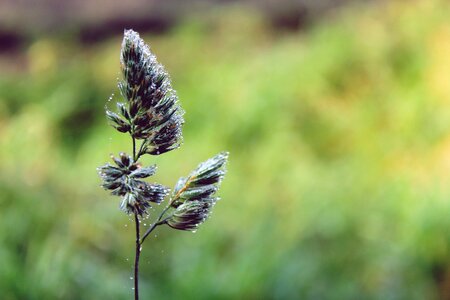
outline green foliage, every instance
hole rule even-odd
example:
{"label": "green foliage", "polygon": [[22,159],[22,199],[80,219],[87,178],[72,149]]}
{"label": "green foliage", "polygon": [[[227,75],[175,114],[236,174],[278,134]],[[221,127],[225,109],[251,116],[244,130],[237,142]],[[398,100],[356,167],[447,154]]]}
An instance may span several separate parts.
{"label": "green foliage", "polygon": [[[142,256],[142,293],[157,299],[265,298],[290,299],[435,299],[448,297],[450,258],[449,178],[448,165],[450,118],[449,8],[447,2],[434,0],[363,5],[347,9],[299,33],[274,34],[258,19],[254,19],[244,10],[220,13],[214,21],[188,20],[166,36],[152,36],[152,46],[166,64],[185,110],[184,146],[178,150],[143,161],[144,167],[156,162],[162,171],[154,175],[162,184],[171,185],[173,177],[184,176],[209,153],[226,148],[233,152],[233,164],[221,190],[220,212],[210,218],[209,225],[194,235],[161,231]],[[86,49],[44,39],[35,42],[28,51],[29,70],[0,79],[0,190],[0,267],[0,291],[3,299],[129,299],[131,295],[131,224],[92,182],[99,180],[91,167],[104,160],[105,153],[118,153],[129,140],[126,135],[106,127],[104,117],[104,96],[110,92],[117,73],[118,39]],[[149,211],[156,214],[161,209],[155,204]]]}

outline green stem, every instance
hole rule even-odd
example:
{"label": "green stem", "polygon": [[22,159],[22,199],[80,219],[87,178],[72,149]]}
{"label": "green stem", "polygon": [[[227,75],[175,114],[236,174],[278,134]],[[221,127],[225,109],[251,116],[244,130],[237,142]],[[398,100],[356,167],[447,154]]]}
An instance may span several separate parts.
{"label": "green stem", "polygon": [[138,214],[135,212],[136,233],[136,250],[135,254],[134,273],[134,288],[135,300],[139,300],[139,260],[141,251],[140,234],[140,230]]}
{"label": "green stem", "polygon": [[138,158],[136,156],[136,141],[134,137],[132,137],[133,149],[133,158],[134,162],[136,162]]}
{"label": "green stem", "polygon": [[161,221],[162,218],[167,211],[170,207],[170,204],[165,207],[165,208],[161,213],[158,218],[149,228],[145,233],[142,238],[141,243],[142,244],[149,234],[158,226],[166,223],[166,219],[165,219]]}
{"label": "green stem", "polygon": [[141,144],[141,147],[140,145],[139,150],[137,154],[137,161],[140,157],[140,156],[144,154],[143,151],[144,146],[145,142],[144,140]]}
{"label": "green stem", "polygon": [[[134,288],[135,300],[139,300],[139,260],[141,251],[140,234],[140,226],[138,214],[136,211],[134,214],[135,218],[136,234],[135,256],[134,269]],[[132,137],[133,147],[133,159],[135,163],[137,161],[136,152],[136,141],[134,137]]]}

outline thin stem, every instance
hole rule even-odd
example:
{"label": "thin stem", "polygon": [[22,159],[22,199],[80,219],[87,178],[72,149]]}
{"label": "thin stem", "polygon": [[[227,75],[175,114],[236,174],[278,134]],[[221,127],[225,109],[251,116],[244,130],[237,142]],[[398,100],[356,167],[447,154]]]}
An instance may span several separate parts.
{"label": "thin stem", "polygon": [[164,219],[164,220],[156,222],[147,230],[141,241],[141,246],[142,244],[146,238],[157,226],[162,225],[166,223],[166,219]]}
{"label": "thin stem", "polygon": [[[136,247],[134,269],[134,288],[135,300],[139,300],[139,261],[141,250],[142,244],[146,238],[156,227],[160,225],[165,224],[167,219],[161,220],[164,215],[170,207],[171,203],[162,211],[162,212],[158,218],[153,224],[146,232],[141,241],[140,234],[140,226],[138,214],[137,212],[134,213],[135,217],[136,233]],[[139,153],[136,153],[136,140],[132,135],[133,153],[133,159],[136,163],[142,154],[142,150],[144,142],[140,145]]]}
{"label": "thin stem", "polygon": [[172,217],[170,216],[161,221],[162,218],[165,214],[170,208],[172,204],[176,201],[180,194],[187,188],[189,183],[193,178],[194,177],[189,177],[185,184],[185,186],[177,192],[177,193],[171,200],[161,213],[157,219],[154,223],[145,233],[142,238],[141,243],[142,244],[149,234],[159,225],[165,224],[168,218]]}
{"label": "thin stem", "polygon": [[134,137],[132,137],[133,147],[133,158],[134,162],[136,162],[138,158],[136,156],[136,141]]}
{"label": "thin stem", "polygon": [[[139,261],[141,249],[140,236],[140,226],[138,214],[136,211],[134,214],[135,218],[136,236],[135,254],[134,271],[134,288],[135,300],[139,300]],[[136,141],[134,137],[132,135],[133,151],[133,159],[135,163],[137,161],[136,152]]]}
{"label": "thin stem", "polygon": [[133,136],[132,138],[133,144],[133,158],[134,162],[137,162],[142,155],[144,154],[143,151],[144,146],[145,142],[145,141],[142,142],[139,148],[139,151],[135,151],[137,150],[136,144],[136,140]]}
{"label": "thin stem", "polygon": [[166,220],[165,218],[162,222],[161,220],[164,215],[170,207],[170,204],[165,207],[165,208],[161,213],[157,219],[152,225],[145,233],[142,238],[141,243],[142,244],[147,237],[156,227],[160,225],[165,224]]}
{"label": "thin stem", "polygon": [[139,278],[139,261],[141,249],[140,236],[140,225],[138,215],[135,211],[136,234],[136,251],[135,255],[134,272],[134,288],[135,300],[139,300],[139,282],[138,284]]}
{"label": "thin stem", "polygon": [[144,155],[143,150],[145,143],[145,141],[143,141],[140,146],[139,149],[138,153],[137,154],[137,159],[135,160],[138,160],[143,153]]}

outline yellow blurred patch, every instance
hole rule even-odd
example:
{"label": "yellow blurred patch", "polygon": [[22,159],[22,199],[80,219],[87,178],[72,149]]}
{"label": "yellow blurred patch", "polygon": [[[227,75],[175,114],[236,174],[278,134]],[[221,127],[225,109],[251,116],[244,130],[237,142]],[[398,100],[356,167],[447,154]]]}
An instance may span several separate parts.
{"label": "yellow blurred patch", "polygon": [[446,24],[436,28],[435,32],[431,36],[427,45],[428,57],[430,61],[428,70],[426,70],[425,79],[430,89],[432,95],[436,97],[438,102],[447,106],[450,106],[450,36],[450,24]]}
{"label": "yellow blurred patch", "polygon": [[450,132],[436,147],[433,154],[433,166],[436,168],[437,174],[440,178],[448,182],[450,178]]}
{"label": "yellow blurred patch", "polygon": [[56,46],[52,42],[48,40],[43,39],[35,42],[28,50],[28,54],[29,68],[30,72],[34,74],[46,72],[52,72],[56,69],[57,63],[57,57]]}

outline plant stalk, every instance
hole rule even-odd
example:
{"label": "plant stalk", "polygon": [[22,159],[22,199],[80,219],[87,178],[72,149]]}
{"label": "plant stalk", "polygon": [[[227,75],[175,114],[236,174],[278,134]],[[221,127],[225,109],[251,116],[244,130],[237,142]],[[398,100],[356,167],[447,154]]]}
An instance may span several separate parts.
{"label": "plant stalk", "polygon": [[[136,211],[134,214],[135,218],[136,236],[135,254],[134,271],[134,288],[135,300],[139,300],[139,261],[141,249],[140,234],[140,226],[138,214]],[[132,137],[133,147],[133,159],[136,163],[137,158],[136,157],[136,141],[134,137]]]}
{"label": "plant stalk", "polygon": [[134,137],[132,137],[133,149],[133,158],[134,162],[136,162],[138,158],[136,156],[136,141]]}
{"label": "plant stalk", "polygon": [[141,243],[142,245],[144,241],[151,232],[158,226],[166,223],[166,219],[161,221],[159,220],[162,218],[162,214],[159,219],[153,223],[153,224],[145,233],[141,241]]}
{"label": "plant stalk", "polygon": [[136,214],[135,212],[136,233],[136,250],[135,254],[134,273],[134,288],[135,300],[139,300],[139,261],[141,249],[140,236],[140,225],[137,212]]}
{"label": "plant stalk", "polygon": [[[145,233],[141,241],[140,232],[140,228],[139,217],[137,212],[134,213],[135,218],[136,234],[136,240],[135,242],[136,246],[135,252],[134,273],[134,288],[135,300],[139,300],[139,262],[142,244],[146,238],[156,227],[160,225],[165,224],[166,219],[162,220],[162,218],[167,211],[170,207],[171,203],[169,203],[165,209],[161,213],[157,219],[149,229]],[[142,143],[138,153],[136,153],[136,140],[132,135],[133,151],[133,159],[136,163],[141,153],[142,148],[143,144]]]}

